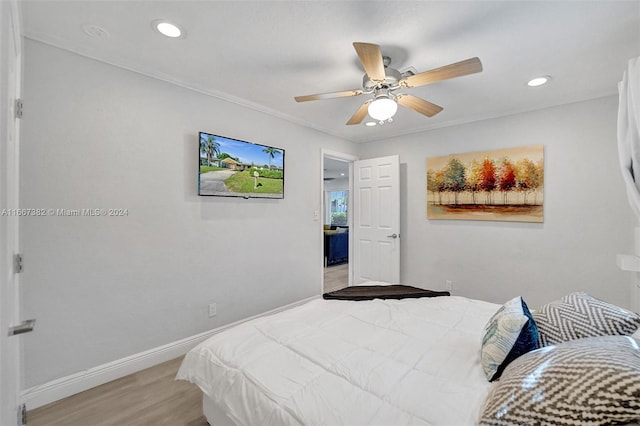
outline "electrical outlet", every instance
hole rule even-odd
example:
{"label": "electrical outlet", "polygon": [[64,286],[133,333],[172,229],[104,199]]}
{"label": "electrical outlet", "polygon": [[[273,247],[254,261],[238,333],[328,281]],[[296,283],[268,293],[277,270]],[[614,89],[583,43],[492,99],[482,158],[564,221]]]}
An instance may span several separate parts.
{"label": "electrical outlet", "polygon": [[213,317],[217,315],[217,308],[216,303],[212,303],[208,305],[208,309],[209,317]]}
{"label": "electrical outlet", "polygon": [[446,280],[445,282],[445,286],[447,291],[452,291],[453,289],[453,284],[452,280]]}

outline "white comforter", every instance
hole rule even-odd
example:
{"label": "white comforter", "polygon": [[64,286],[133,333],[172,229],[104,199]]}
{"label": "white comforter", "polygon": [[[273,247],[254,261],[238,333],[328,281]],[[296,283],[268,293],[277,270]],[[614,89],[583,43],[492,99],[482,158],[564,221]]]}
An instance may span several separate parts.
{"label": "white comforter", "polygon": [[226,409],[228,417],[240,425],[395,425],[418,424],[443,425],[474,425],[490,386],[480,366],[480,347],[484,325],[500,305],[453,296],[402,300],[344,301],[316,300],[277,314],[252,320],[215,335],[188,353],[176,377],[196,383],[208,397]]}

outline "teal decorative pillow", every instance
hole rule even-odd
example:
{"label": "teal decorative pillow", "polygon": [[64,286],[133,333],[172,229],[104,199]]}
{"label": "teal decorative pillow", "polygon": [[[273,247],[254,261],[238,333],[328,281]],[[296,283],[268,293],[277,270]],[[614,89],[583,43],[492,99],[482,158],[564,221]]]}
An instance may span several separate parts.
{"label": "teal decorative pillow", "polygon": [[640,326],[640,315],[634,313],[595,298],[584,292],[576,292],[542,306],[534,314],[534,318],[539,330],[541,346],[551,345],[581,338],[611,335],[630,335],[637,331]]}
{"label": "teal decorative pillow", "polygon": [[488,395],[478,423],[483,426],[518,425],[590,425],[625,424],[640,421],[640,355],[639,342],[628,336],[603,336],[574,340],[538,349],[522,356],[509,365]]}
{"label": "teal decorative pillow", "polygon": [[524,300],[520,297],[516,297],[503,305],[492,317],[486,326],[481,349],[481,361],[483,369],[489,381],[498,379],[507,365],[520,356],[539,347],[539,339],[537,326]]}

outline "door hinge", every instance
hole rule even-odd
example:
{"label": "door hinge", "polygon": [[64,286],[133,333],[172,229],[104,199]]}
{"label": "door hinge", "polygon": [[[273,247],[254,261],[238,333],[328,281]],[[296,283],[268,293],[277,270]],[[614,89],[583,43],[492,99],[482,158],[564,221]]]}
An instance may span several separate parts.
{"label": "door hinge", "polygon": [[21,254],[15,254],[14,257],[14,273],[21,273],[23,270],[23,258]]}
{"label": "door hinge", "polygon": [[23,117],[23,103],[22,99],[19,99],[19,98],[15,100],[14,111],[15,109],[15,118],[20,119]]}
{"label": "door hinge", "polygon": [[22,425],[26,425],[27,421],[27,413],[26,406],[27,405],[23,404],[19,406],[18,415],[18,424]]}

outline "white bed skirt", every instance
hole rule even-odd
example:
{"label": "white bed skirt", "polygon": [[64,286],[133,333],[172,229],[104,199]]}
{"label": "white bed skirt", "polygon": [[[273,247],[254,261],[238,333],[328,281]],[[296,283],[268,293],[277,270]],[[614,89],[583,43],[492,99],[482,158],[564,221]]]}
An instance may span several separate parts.
{"label": "white bed skirt", "polygon": [[203,412],[208,422],[212,426],[236,426],[236,424],[226,415],[225,411],[212,400],[205,394],[203,394]]}

